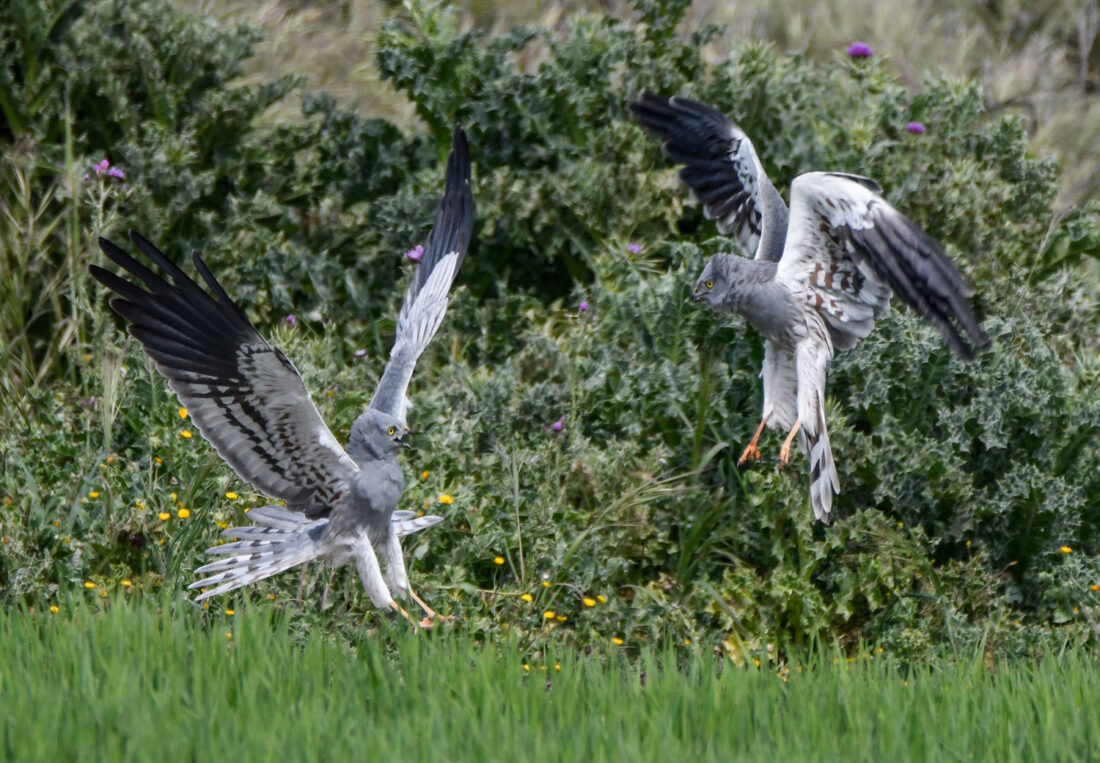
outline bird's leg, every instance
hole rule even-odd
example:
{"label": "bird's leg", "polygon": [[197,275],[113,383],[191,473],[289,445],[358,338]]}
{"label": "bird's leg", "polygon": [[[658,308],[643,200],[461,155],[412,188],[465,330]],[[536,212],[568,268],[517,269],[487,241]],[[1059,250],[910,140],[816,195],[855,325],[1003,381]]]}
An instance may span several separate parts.
{"label": "bird's leg", "polygon": [[765,427],[767,419],[765,416],[761,421],[752,439],[741,455],[738,461],[738,466],[742,465],[749,460],[757,460],[761,458],[761,454],[757,446],[757,442]]}
{"label": "bird's leg", "polygon": [[398,612],[409,621],[413,628],[414,633],[418,631],[418,624],[408,612],[395,601],[391,601],[390,607],[396,612]]}
{"label": "bird's leg", "polygon": [[802,419],[798,418],[783,443],[780,450],[779,459],[780,468],[790,463],[791,455],[791,445],[793,440],[800,428]]}
{"label": "bird's leg", "polygon": [[412,590],[410,586],[407,590],[410,596],[425,612],[426,616],[420,623],[421,627],[430,628],[434,625],[433,619],[437,618],[441,621],[445,622],[452,621],[454,616],[440,615],[430,607],[417,595]]}

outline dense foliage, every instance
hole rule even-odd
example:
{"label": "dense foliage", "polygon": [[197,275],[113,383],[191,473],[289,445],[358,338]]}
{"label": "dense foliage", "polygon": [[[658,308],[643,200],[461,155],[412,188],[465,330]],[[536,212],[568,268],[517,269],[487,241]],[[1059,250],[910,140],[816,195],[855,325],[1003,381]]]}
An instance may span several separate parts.
{"label": "dense foliage", "polygon": [[[407,505],[441,510],[450,520],[410,543],[413,581],[463,628],[492,639],[513,632],[524,642],[720,642],[737,660],[835,637],[917,656],[947,641],[1023,651],[1043,640],[1089,641],[1100,605],[1100,408],[1095,275],[1087,267],[1100,250],[1096,208],[1054,217],[1055,165],[1029,156],[1020,119],[985,114],[977,85],[931,79],[915,94],[873,59],[808,60],[747,41],[716,65],[700,53],[716,29],[680,29],[684,2],[638,2],[634,21],[582,15],[553,30],[523,25],[494,38],[459,29],[446,7],[415,4],[380,31],[377,64],[383,77],[412,101],[426,133],[364,118],[322,93],[302,93],[302,120],[271,126],[264,110],[300,91],[292,78],[257,87],[233,85],[256,35],[246,28],[227,31],[161,3],[17,1],[0,10],[3,171],[2,268],[2,402],[17,424],[0,433],[4,598],[33,604],[159,585],[181,593],[203,549],[258,500],[190,430],[165,384],[121,333],[85,274],[96,237],[138,228],[177,258],[197,246],[253,319],[293,358],[340,437],[364,404],[383,366],[404,274],[401,253],[424,237],[437,201],[451,125],[466,126],[475,160],[476,234],[447,323],[417,371],[410,424],[423,433],[408,465]],[[916,316],[894,310],[857,349],[839,356],[829,377],[829,418],[842,487],[835,526],[816,525],[809,510],[804,459],[779,473],[772,438],[760,465],[739,470],[733,462],[758,420],[761,344],[754,331],[688,303],[689,286],[708,255],[731,247],[689,202],[654,141],[627,118],[627,102],[645,88],[712,102],[742,123],[781,189],[801,170],[836,168],[873,176],[893,202],[939,239],[977,289],[976,305],[995,344],[973,364],[961,363]],[[242,595],[275,600],[314,623],[327,572],[287,574]],[[369,605],[350,569],[335,574],[329,628],[357,630]]]}

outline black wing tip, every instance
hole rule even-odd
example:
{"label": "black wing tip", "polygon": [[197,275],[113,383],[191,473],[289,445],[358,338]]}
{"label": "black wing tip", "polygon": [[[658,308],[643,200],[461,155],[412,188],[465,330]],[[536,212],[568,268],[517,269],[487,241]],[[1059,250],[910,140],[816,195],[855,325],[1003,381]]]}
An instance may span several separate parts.
{"label": "black wing tip", "polygon": [[644,90],[638,98],[627,105],[629,109],[643,126],[657,130],[666,129],[670,122],[674,122],[688,117],[735,127],[737,126],[726,114],[713,106],[681,95],[668,96]]}

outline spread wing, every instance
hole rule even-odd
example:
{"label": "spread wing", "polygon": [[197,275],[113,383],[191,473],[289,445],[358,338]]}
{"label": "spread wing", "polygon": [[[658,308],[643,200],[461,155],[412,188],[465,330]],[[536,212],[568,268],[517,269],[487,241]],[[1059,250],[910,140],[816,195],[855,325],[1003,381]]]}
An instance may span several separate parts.
{"label": "spread wing", "polygon": [[370,404],[371,408],[379,409],[404,420],[408,407],[407,388],[418,359],[437,331],[447,309],[449,292],[469,244],[473,226],[474,204],[470,185],[471,173],[469,152],[464,131],[456,127],[447,167],[444,196],[436,215],[435,222],[408,290],[398,319],[395,342],[388,363]]}
{"label": "spread wing", "polygon": [[294,366],[279,349],[263,339],[219,284],[197,252],[191,257],[214,298],[138,233],[130,231],[130,239],[154,263],[171,277],[172,283],[148,269],[106,238],[98,241],[107,256],[137,280],[128,280],[95,265],[90,268],[92,275],[119,296],[111,300],[111,308],[130,323],[127,331],[138,339],[188,411],[197,429],[239,476],[261,492],[286,501],[290,508],[309,509],[311,516],[326,515],[343,493],[346,479],[357,470],[322,419]]}
{"label": "spread wing", "polygon": [[638,122],[665,139],[663,150],[671,160],[687,165],[678,175],[703,205],[706,218],[715,220],[720,234],[734,236],[746,253],[755,254],[755,258],[777,261],[782,253],[787,224],[787,208],[766,174],[749,139],[739,127],[714,108],[685,98],[675,97],[669,98],[646,92],[630,108]]}
{"label": "spread wing", "polygon": [[848,174],[815,172],[797,176],[791,187],[790,223],[784,252],[775,276],[804,294],[809,304],[823,315],[835,346],[847,349],[869,333],[875,320],[887,309],[892,292],[942,333],[950,346],[967,360],[974,358],[974,347],[985,348],[990,340],[981,328],[967,299],[974,294],[938,243],[881,197],[881,188],[871,180]]}

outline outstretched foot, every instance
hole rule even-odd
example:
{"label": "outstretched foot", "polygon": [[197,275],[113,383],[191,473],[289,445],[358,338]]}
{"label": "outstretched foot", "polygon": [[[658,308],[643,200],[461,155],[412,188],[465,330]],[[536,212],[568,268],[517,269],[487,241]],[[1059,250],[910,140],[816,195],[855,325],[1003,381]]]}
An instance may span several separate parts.
{"label": "outstretched foot", "polygon": [[781,448],[779,454],[779,467],[782,468],[788,465],[791,459],[791,447],[788,443],[784,443]]}
{"label": "outstretched foot", "polygon": [[741,455],[738,461],[738,466],[743,465],[746,461],[753,460],[759,460],[761,457],[761,453],[758,448],[757,444],[767,422],[766,416],[761,421],[750,442]]}
{"label": "outstretched foot", "polygon": [[753,461],[761,459],[761,453],[756,444],[755,439],[745,449],[738,460],[737,464],[740,466],[746,462],[751,460]]}
{"label": "outstretched foot", "polygon": [[446,622],[454,620],[453,616],[440,615],[425,603],[420,597],[415,594],[410,587],[407,589],[410,596],[424,611],[426,615],[420,622],[420,626],[429,629],[434,626],[436,620],[442,622]]}
{"label": "outstretched foot", "polygon": [[801,420],[798,419],[786,437],[781,447],[779,455],[779,464],[780,468],[784,467],[789,464],[791,457],[791,446],[794,438],[801,426]]}

